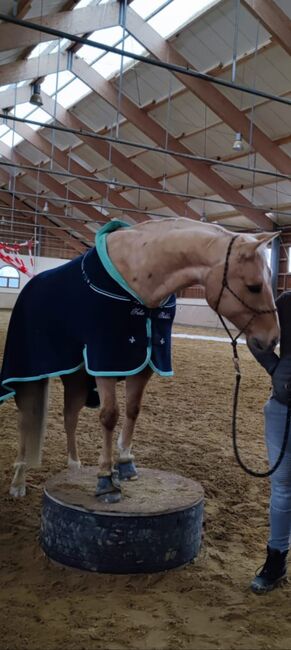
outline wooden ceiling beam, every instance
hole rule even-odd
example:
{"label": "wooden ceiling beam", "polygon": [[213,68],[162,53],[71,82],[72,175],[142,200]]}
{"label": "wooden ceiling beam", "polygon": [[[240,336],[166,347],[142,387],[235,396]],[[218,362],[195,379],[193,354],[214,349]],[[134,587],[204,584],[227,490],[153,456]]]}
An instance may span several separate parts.
{"label": "wooden ceiling beam", "polygon": [[[49,173],[42,173],[38,176],[37,168],[35,172],[31,170],[27,173],[32,177],[36,179],[39,178],[39,182],[59,197],[65,201],[70,200],[70,198],[80,199],[79,195],[70,187],[68,191],[65,185],[62,184],[50,176]],[[0,141],[0,151],[1,155],[11,162],[14,162],[25,165],[27,164],[31,165],[30,160],[25,157],[14,149],[12,149]],[[104,222],[104,215],[93,207],[85,205],[76,205],[77,209],[91,220],[97,222],[99,217]],[[1,165],[1,158],[0,160],[0,167]],[[89,230],[88,235],[89,237]]]}
{"label": "wooden ceiling beam", "polygon": [[[10,88],[0,93],[0,109],[11,108],[19,104],[29,102],[31,95],[31,86],[23,86],[16,89]],[[8,126],[11,126],[12,122],[9,120]]]}
{"label": "wooden ceiling beam", "polygon": [[17,61],[8,64],[0,65],[0,85],[4,85],[26,80],[30,80],[45,76],[52,73],[64,71],[68,68],[68,55],[60,52],[60,55],[56,54],[44,54],[40,57],[34,57],[30,59]]}
{"label": "wooden ceiling beam", "polygon": [[[98,6],[91,6],[73,11],[60,12],[53,15],[34,17],[32,21],[35,25],[43,26],[62,31],[75,35],[83,34],[93,30],[103,29],[114,26],[119,25],[119,8],[117,3],[107,3],[109,4]],[[13,24],[7,23],[0,23],[0,51],[6,51],[15,48],[15,44],[19,48],[29,47],[38,45],[40,40],[40,33],[36,30],[31,29]],[[41,33],[41,42],[55,40],[59,37],[44,33]]]}
{"label": "wooden ceiling beam", "polygon": [[[171,196],[166,192],[162,192],[162,185],[123,154],[111,143],[101,140],[91,138],[81,134],[78,136],[82,142],[94,150],[106,160],[110,160],[111,163],[135,181],[139,185],[147,187],[149,192],[177,214],[177,216],[184,216],[196,220],[200,219],[201,215],[182,201],[177,197]],[[62,108],[58,103],[56,106],[54,100],[43,93],[43,108],[65,126],[74,129],[89,131],[88,127],[76,116]],[[136,207],[128,202],[128,207]],[[109,197],[114,193],[110,190]],[[113,198],[108,199],[114,204]],[[83,174],[84,169],[80,166]],[[127,210],[125,204],[123,209]],[[145,213],[146,218],[150,217]],[[77,163],[74,163],[76,169]]]}
{"label": "wooden ceiling beam", "polygon": [[[64,241],[79,253],[84,253],[87,247],[67,232],[65,223],[61,221],[61,225],[53,227],[54,225],[49,218],[38,214],[37,220],[39,225],[50,226],[50,231],[59,239],[64,243]],[[24,210],[23,216],[27,221],[27,217],[25,214],[26,209],[32,207],[28,204],[27,204],[17,197],[0,190],[0,200],[12,209]],[[6,182],[9,183],[9,175],[1,171],[1,178],[3,179],[7,178]],[[30,218],[28,220],[29,223]]]}
{"label": "wooden ceiling beam", "polygon": [[31,0],[18,0],[17,5],[17,18],[21,19],[24,18],[31,8],[32,4]]}
{"label": "wooden ceiling beam", "polygon": [[216,193],[220,195],[226,202],[232,205],[240,204],[242,213],[259,226],[265,229],[271,229],[272,225],[264,212],[253,209],[253,205],[238,192],[231,187],[224,179],[211,169],[208,163],[199,162],[179,156],[179,154],[191,154],[191,151],[178,141],[169,133],[149,116],[142,111],[136,104],[125,95],[119,96],[119,92],[112,83],[106,80],[82,60],[76,57],[72,61],[72,71],[94,91],[118,111],[147,136],[161,147],[164,147],[166,141],[169,148],[175,152],[175,158],[190,172],[196,176]]}
{"label": "wooden ceiling beam", "polygon": [[291,55],[291,21],[287,14],[272,0],[243,0],[243,3],[250,12],[265,28],[288,54]]}
{"label": "wooden ceiling beam", "polygon": [[[20,60],[6,64],[0,64],[0,86],[24,80],[30,80],[60,71],[68,69],[68,51],[59,55],[57,54],[44,54],[40,57],[36,57],[26,60]],[[207,70],[206,73],[212,76],[218,76],[224,72],[228,71],[231,67],[233,63],[229,62]],[[164,104],[169,100],[165,97],[154,102],[150,102],[142,108],[147,112]],[[254,54],[254,49],[237,57],[237,65],[243,64],[255,55]],[[259,53],[268,51],[275,46],[272,42],[261,44],[257,51]],[[186,93],[187,89],[185,87],[172,93],[171,97],[176,98]],[[73,51],[70,47],[69,51]]]}
{"label": "wooden ceiling beam", "polygon": [[[174,73],[181,83],[198,97],[202,101],[228,125],[236,132],[240,132],[245,140],[249,140],[250,131],[252,128],[252,145],[266,160],[283,173],[289,173],[291,161],[289,156],[284,152],[262,131],[254,124],[252,125],[248,117],[241,111],[219,90],[212,84],[203,80],[178,73]],[[149,52],[159,59],[163,60],[195,70],[194,66],[180,54],[152,28],[149,24],[145,22],[129,7],[127,11],[127,29]]]}
{"label": "wooden ceiling beam", "polygon": [[[117,191],[108,187],[107,183],[101,181],[97,182],[97,178],[92,173],[92,179],[80,179],[82,183],[92,190],[94,194],[99,194],[121,210],[125,212],[134,210],[136,206],[125,198]],[[38,150],[50,158],[51,155],[51,145],[46,139],[25,124],[16,124],[16,131]],[[70,173],[78,175],[81,174],[89,175],[88,170],[75,161],[55,145],[53,156],[55,162],[62,167],[65,171],[70,167]],[[55,102],[50,97],[43,95],[45,106],[45,110],[49,109],[53,114],[55,110]],[[146,212],[142,215],[137,212],[131,215],[133,219],[138,222],[143,221],[149,218]],[[61,113],[65,123],[67,112],[60,107],[57,109],[56,118],[59,120]],[[94,208],[95,216],[95,221],[100,221],[99,216],[97,219],[97,212]],[[99,213],[103,221],[107,220],[103,216]],[[42,172],[41,179],[45,175]]]}

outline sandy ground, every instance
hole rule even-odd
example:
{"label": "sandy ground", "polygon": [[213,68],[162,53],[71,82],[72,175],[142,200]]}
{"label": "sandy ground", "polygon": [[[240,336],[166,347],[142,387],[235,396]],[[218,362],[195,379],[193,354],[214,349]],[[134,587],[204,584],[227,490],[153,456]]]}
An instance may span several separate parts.
{"label": "sandy ground", "polygon": [[[45,480],[64,467],[66,458],[62,418],[62,390],[59,380],[52,381],[47,439],[45,444],[42,470],[29,473],[29,493],[27,498],[16,501],[7,495],[17,446],[15,405],[12,399],[1,406],[1,524],[0,531],[2,584],[0,610],[1,650],[92,650],[174,650],[291,649],[290,585],[285,586],[266,596],[254,596],[249,589],[249,582],[264,557],[268,520],[268,482],[246,476],[235,463],[231,443],[231,406],[234,377],[230,346],[223,343],[174,339],[174,364],[176,375],[173,379],[153,378],[148,387],[136,433],[135,451],[137,464],[176,472],[201,482],[205,490],[205,537],[202,551],[196,563],[162,574],[131,576],[116,576],[85,573],[54,565],[43,554],[38,543],[42,490]],[[262,407],[269,390],[269,380],[244,346],[239,346],[243,377],[239,409],[240,447],[245,460],[256,469],[265,467]],[[98,419],[95,411],[83,409],[78,428],[81,456],[84,464],[96,465],[100,446]],[[3,344],[8,317],[7,313],[1,313],[1,346]],[[122,404],[123,385],[118,387]]]}

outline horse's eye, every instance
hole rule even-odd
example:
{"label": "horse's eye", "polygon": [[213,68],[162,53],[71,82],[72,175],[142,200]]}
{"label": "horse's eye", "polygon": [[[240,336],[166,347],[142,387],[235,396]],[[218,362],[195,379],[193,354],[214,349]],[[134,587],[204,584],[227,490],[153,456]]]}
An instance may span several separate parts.
{"label": "horse's eye", "polygon": [[262,289],[262,284],[257,284],[255,285],[247,285],[247,289],[252,293],[260,293]]}

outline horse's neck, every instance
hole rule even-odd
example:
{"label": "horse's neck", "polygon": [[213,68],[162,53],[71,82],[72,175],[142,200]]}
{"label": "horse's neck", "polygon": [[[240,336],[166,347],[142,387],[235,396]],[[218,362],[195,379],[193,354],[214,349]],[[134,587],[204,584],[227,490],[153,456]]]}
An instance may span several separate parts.
{"label": "horse's neck", "polygon": [[185,287],[195,284],[205,285],[206,278],[210,268],[219,263],[225,254],[227,244],[225,236],[221,230],[216,228],[185,220],[164,223],[142,224],[135,228],[117,231],[109,236],[107,242],[109,255],[116,267],[132,289],[136,292],[149,307],[154,307],[160,304],[165,297]]}

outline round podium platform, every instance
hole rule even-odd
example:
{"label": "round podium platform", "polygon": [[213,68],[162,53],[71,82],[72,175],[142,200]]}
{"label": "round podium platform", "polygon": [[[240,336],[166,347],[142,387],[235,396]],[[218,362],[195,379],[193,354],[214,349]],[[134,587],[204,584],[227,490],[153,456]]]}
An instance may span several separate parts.
{"label": "round podium platform", "polygon": [[50,558],[62,564],[87,570],[114,574],[147,573],[162,571],[182,565],[190,561],[198,555],[201,543],[204,500],[203,486],[193,480],[174,474],[158,470],[139,468],[137,481],[122,482],[123,499],[117,503],[99,503],[94,495],[97,481],[97,467],[84,467],[77,471],[68,469],[52,477],[45,485],[41,525],[40,542],[43,549]]}

